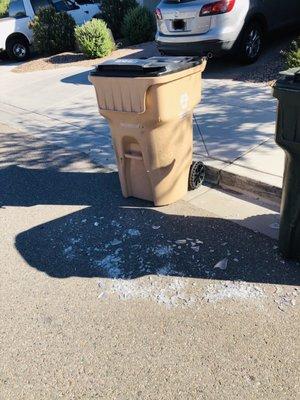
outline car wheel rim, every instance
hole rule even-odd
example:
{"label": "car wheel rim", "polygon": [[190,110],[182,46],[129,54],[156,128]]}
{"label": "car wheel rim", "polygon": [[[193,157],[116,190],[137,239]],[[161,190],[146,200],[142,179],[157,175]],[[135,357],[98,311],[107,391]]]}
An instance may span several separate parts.
{"label": "car wheel rim", "polygon": [[254,58],[259,54],[261,47],[261,39],[260,32],[257,30],[254,29],[250,31],[250,32],[247,39],[245,49],[246,49],[246,53],[249,58]]}
{"label": "car wheel rim", "polygon": [[204,180],[205,176],[205,169],[204,165],[199,163],[199,164],[196,169],[196,173],[197,179],[196,178],[197,184],[202,184]]}
{"label": "car wheel rim", "polygon": [[16,57],[20,58],[24,58],[24,57],[26,54],[26,48],[23,44],[19,43],[16,43],[13,47],[13,53]]}
{"label": "car wheel rim", "polygon": [[198,187],[202,184],[205,178],[205,167],[202,162],[194,162],[191,168],[190,175],[190,186],[193,190],[194,189]]}

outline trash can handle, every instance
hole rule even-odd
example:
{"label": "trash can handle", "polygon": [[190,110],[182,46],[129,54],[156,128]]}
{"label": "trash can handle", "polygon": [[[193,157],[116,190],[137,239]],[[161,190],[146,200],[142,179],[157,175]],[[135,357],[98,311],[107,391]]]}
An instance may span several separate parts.
{"label": "trash can handle", "polygon": [[[152,83],[146,80],[138,85],[135,85],[127,79],[118,78],[117,85],[116,84],[116,78],[108,78],[102,79],[101,86],[101,90],[97,91],[97,95],[99,111],[116,111],[118,112],[143,114],[146,110],[146,100],[147,92]],[[93,81],[94,77],[92,75],[91,80]]]}
{"label": "trash can handle", "polygon": [[129,113],[142,114],[146,112],[146,100],[149,88],[153,86],[168,83],[196,73],[202,73],[206,65],[205,59],[201,64],[195,66],[187,71],[183,70],[172,74],[145,78],[138,77],[130,79],[123,77],[110,77],[93,74],[89,74],[89,79],[93,84],[95,86],[99,85],[99,90],[96,90],[99,110],[101,112],[111,111]]}
{"label": "trash can handle", "polygon": [[125,152],[124,157],[128,159],[141,160],[139,161],[143,160],[143,158],[141,154],[126,153]]}

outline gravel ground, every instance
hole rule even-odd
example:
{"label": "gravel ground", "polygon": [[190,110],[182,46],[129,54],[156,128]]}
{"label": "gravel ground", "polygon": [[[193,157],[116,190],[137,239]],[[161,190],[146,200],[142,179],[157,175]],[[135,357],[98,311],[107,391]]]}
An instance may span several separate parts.
{"label": "gravel ground", "polygon": [[43,58],[37,58],[22,64],[13,69],[12,71],[18,73],[31,72],[41,70],[46,70],[58,68],[64,68],[73,66],[84,67],[92,67],[106,60],[114,58],[145,57],[153,56],[158,54],[156,47],[154,43],[144,43],[144,44],[116,50],[109,56],[96,59],[88,59],[83,53],[65,53]]}
{"label": "gravel ground", "polygon": [[209,63],[208,70],[208,75],[213,78],[223,78],[232,79],[238,81],[260,83],[265,83],[271,85],[279,76],[279,72],[286,69],[284,57],[281,53],[288,49],[291,43],[300,33],[292,33],[278,34],[267,44],[266,49],[260,58],[255,64],[243,66],[239,65],[229,57],[227,57],[221,60],[213,60]]}

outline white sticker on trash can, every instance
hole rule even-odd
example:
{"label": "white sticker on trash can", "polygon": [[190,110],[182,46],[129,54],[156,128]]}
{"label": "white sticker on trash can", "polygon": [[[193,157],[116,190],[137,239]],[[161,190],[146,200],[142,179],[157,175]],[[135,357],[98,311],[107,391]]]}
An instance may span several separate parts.
{"label": "white sticker on trash can", "polygon": [[126,123],[121,122],[120,125],[123,128],[135,129],[139,129],[142,127],[138,124],[134,124]]}
{"label": "white sticker on trash can", "polygon": [[182,93],[180,97],[180,101],[181,109],[186,110],[188,108],[189,98],[188,94],[186,93]]}

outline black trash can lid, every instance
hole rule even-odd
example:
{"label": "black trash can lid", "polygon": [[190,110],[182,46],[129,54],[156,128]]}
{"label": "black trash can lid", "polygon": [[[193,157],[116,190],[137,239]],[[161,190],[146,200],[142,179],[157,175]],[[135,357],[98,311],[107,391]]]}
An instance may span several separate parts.
{"label": "black trash can lid", "polygon": [[296,90],[300,90],[300,67],[295,67],[297,68],[292,68],[288,70],[280,72],[281,77],[276,83],[274,88],[290,89],[292,88]]}
{"label": "black trash can lid", "polygon": [[292,68],[288,70],[280,72],[280,73],[285,79],[296,82],[300,82],[300,67],[295,67],[297,68]]}
{"label": "black trash can lid", "polygon": [[194,67],[202,63],[203,59],[196,57],[164,57],[153,57],[146,59],[120,59],[110,60],[98,65],[95,70],[91,72],[91,75],[111,77],[152,77],[165,75],[178,72],[184,70]]}

